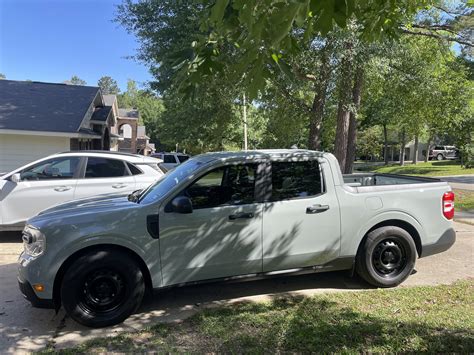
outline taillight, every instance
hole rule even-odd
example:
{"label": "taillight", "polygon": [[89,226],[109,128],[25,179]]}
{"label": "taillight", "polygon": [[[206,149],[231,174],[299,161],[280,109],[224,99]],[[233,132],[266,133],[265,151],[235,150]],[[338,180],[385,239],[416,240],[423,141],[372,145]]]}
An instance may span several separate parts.
{"label": "taillight", "polygon": [[449,192],[444,193],[442,200],[442,208],[443,214],[446,218],[450,220],[453,219],[454,215],[454,200],[455,194],[451,191]]}

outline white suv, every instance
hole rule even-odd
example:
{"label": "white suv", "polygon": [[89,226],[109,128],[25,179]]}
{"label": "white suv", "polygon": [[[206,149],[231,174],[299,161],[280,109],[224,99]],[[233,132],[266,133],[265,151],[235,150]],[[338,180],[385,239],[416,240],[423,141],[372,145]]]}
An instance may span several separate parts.
{"label": "white suv", "polygon": [[103,151],[78,151],[55,154],[28,164],[0,177],[0,231],[11,230],[21,230],[26,220],[43,210],[57,204],[76,199],[112,193],[126,194],[146,187],[164,175],[163,171],[157,166],[163,161],[159,159],[126,153]]}

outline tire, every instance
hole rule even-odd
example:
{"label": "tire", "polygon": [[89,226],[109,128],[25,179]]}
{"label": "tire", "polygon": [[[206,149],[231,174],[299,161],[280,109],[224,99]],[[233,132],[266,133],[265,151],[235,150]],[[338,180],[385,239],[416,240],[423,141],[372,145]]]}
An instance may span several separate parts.
{"label": "tire", "polygon": [[97,250],[81,256],[74,261],[66,271],[61,286],[61,297],[62,303],[68,315],[77,322],[86,326],[95,328],[108,326],[121,323],[139,308],[145,292],[145,285],[142,273],[138,265],[127,253],[117,250]]}
{"label": "tire", "polygon": [[409,233],[401,228],[393,226],[384,226],[376,229],[369,233],[361,246],[356,259],[356,268],[357,274],[370,284],[381,288],[395,287],[404,281],[412,272],[414,268],[417,256],[416,246],[413,239]]}
{"label": "tire", "polygon": [[444,160],[444,156],[442,154],[438,154],[437,156],[437,160],[440,161]]}

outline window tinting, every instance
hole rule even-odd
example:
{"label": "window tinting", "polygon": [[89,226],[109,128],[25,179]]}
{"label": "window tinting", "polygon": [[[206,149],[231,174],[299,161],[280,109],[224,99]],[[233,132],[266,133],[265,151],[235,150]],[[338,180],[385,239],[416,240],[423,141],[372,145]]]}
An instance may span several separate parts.
{"label": "window tinting", "polygon": [[78,156],[73,158],[61,158],[51,159],[40,163],[32,167],[26,169],[22,171],[20,175],[22,180],[42,180],[65,179],[72,179],[79,165],[80,159]]}
{"label": "window tinting", "polygon": [[85,177],[88,178],[119,177],[128,175],[124,162],[119,160],[102,158],[96,157],[89,157],[87,163]]}
{"label": "window tinting", "polygon": [[225,205],[238,205],[254,203],[255,181],[257,164],[249,164],[245,165],[235,165],[218,168],[206,174],[186,189],[185,194],[191,199],[194,209],[210,208]]}
{"label": "window tinting", "polygon": [[310,196],[316,195],[322,192],[322,187],[320,170],[318,161],[305,161],[301,162],[272,162],[272,200],[276,201],[295,198],[309,197]]}
{"label": "window tinting", "polygon": [[182,155],[178,155],[177,157],[180,163],[182,163],[189,159],[189,156]]}
{"label": "window tinting", "polygon": [[174,155],[167,155],[169,154],[163,156],[165,157],[163,159],[165,164],[166,163],[176,163],[176,159],[175,159]]}
{"label": "window tinting", "polygon": [[134,165],[130,163],[127,163],[129,169],[132,175],[137,175],[142,174],[142,171]]}

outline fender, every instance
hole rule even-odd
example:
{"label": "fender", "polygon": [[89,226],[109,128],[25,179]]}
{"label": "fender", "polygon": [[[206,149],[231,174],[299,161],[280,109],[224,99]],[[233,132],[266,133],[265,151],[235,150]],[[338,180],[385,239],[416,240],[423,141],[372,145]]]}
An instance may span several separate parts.
{"label": "fender", "polygon": [[410,224],[418,233],[422,243],[426,238],[424,230],[419,222],[412,216],[404,211],[396,210],[388,210],[380,213],[372,217],[352,236],[342,236],[341,241],[341,255],[356,255],[358,248],[362,240],[371,228],[378,224],[388,220],[399,220]]}

